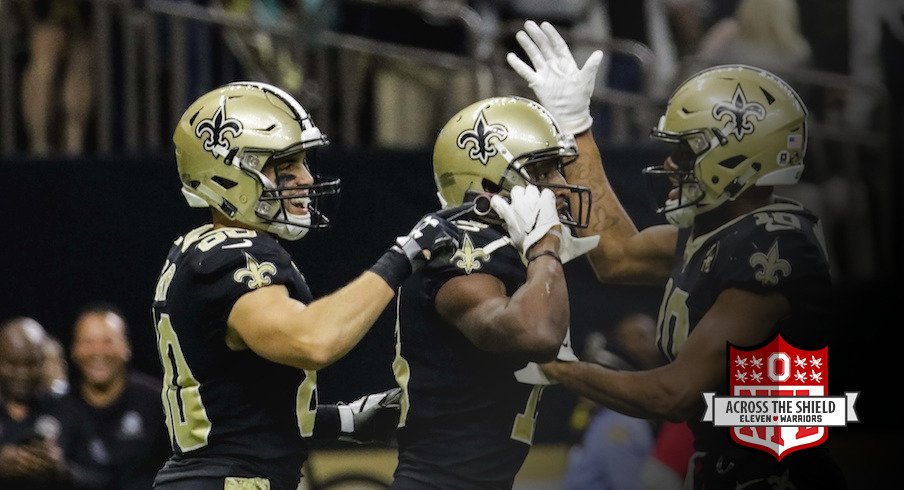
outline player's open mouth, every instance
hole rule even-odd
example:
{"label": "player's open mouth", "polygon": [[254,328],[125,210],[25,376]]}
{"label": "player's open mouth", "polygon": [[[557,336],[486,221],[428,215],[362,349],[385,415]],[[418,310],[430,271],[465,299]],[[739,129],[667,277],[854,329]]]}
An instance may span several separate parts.
{"label": "player's open mouth", "polygon": [[306,197],[297,197],[289,200],[288,211],[293,214],[299,215],[303,215],[308,214],[308,207],[310,203],[311,199]]}

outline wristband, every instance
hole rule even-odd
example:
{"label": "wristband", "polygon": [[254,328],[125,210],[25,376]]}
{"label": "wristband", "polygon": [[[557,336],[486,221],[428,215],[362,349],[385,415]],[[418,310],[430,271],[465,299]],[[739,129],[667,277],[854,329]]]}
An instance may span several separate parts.
{"label": "wristband", "polygon": [[395,291],[397,290],[412,272],[412,268],[410,263],[406,256],[393,250],[388,250],[369,270],[378,275]]}
{"label": "wristband", "polygon": [[341,417],[338,405],[317,405],[314,427],[312,437],[316,439],[329,440],[336,439],[341,433]]}
{"label": "wristband", "polygon": [[551,250],[548,250],[537,253],[531,257],[527,258],[528,264],[542,256],[546,256],[547,255],[552,257],[561,264],[561,259],[557,253]]}

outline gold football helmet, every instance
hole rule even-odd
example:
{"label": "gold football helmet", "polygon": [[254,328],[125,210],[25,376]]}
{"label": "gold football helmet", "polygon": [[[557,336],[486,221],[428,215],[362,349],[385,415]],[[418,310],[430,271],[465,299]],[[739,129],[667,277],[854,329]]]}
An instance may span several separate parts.
{"label": "gold football helmet", "polygon": [[470,201],[480,194],[510,191],[514,186],[532,184],[542,187],[567,189],[571,194],[566,211],[559,213],[562,223],[586,228],[589,219],[590,193],[588,188],[562,183],[540,182],[531,176],[531,166],[551,163],[563,175],[563,167],[575,161],[578,154],[573,135],[563,133],[549,112],[538,103],[522,97],[507,96],[490,98],[473,103],[453,116],[440,132],[435,143],[433,159],[434,175],[439,197],[443,207],[457,206]]}
{"label": "gold football helmet", "polygon": [[651,137],[677,145],[670,157],[677,169],[655,166],[644,169],[645,174],[669,176],[678,182],[678,197],[669,199],[660,209],[672,223],[681,226],[690,226],[695,216],[736,198],[752,186],[788,185],[798,183],[804,168],[803,162],[807,142],[806,107],[796,92],[776,75],[761,69],[743,65],[726,65],[709,68],[696,74],[681,85],[670,98],[665,113],[651,133]]}
{"label": "gold football helmet", "polygon": [[[210,207],[251,228],[272,233],[284,239],[298,240],[311,228],[323,228],[330,224],[340,189],[340,181],[336,179],[322,179],[316,176],[308,163],[314,148],[328,144],[328,139],[321,132],[301,105],[289,94],[269,84],[254,82],[235,82],[215,89],[203,95],[190,105],[180,119],[173,135],[177,165],[185,198],[192,207]],[[281,186],[276,163],[301,156],[315,180],[311,185]],[[285,205],[286,200],[304,201],[307,214],[289,213]],[[277,179],[271,180],[262,172],[267,165],[273,165]]]}

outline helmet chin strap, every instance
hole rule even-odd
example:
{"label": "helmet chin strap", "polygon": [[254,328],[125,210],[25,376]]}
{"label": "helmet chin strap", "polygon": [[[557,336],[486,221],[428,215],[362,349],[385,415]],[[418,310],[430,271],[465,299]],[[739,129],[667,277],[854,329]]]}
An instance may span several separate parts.
{"label": "helmet chin strap", "polygon": [[[682,208],[674,209],[665,213],[666,218],[669,223],[678,227],[679,228],[687,228],[693,225],[694,219],[696,215],[696,209],[692,206],[688,206]],[[678,201],[674,199],[668,199],[666,202],[666,206],[677,205]]]}
{"label": "helmet chin strap", "polygon": [[[693,226],[695,217],[706,212],[713,210],[729,199],[727,193],[724,193],[712,203],[704,204],[698,204],[681,207],[664,212],[668,222],[680,228],[687,228]],[[668,199],[665,204],[665,208],[676,207],[680,205],[679,199]]]}
{"label": "helmet chin strap", "polygon": [[283,239],[293,241],[298,240],[305,236],[310,228],[311,217],[310,213],[303,215],[294,215],[290,213],[286,213],[286,219],[289,223],[271,222],[267,228],[267,231]]}

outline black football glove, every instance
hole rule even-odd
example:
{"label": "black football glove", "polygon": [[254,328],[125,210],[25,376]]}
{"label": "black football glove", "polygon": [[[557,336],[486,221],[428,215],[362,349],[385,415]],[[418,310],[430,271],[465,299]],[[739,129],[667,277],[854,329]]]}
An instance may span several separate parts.
{"label": "black football glove", "polygon": [[408,235],[397,237],[396,244],[390,249],[402,254],[408,259],[412,272],[419,270],[428,261],[435,258],[450,257],[458,247],[460,242],[460,233],[457,228],[439,213],[431,213],[424,216],[411,230]]}
{"label": "black football glove", "polygon": [[340,403],[338,405],[341,427],[339,440],[354,442],[362,444],[369,443],[389,444],[393,441],[399,421],[402,391],[397,387],[380,393],[366,395],[347,405]]}
{"label": "black football glove", "polygon": [[410,274],[420,269],[427,261],[444,258],[448,259],[458,247],[461,239],[459,229],[444,217],[449,211],[445,210],[440,212],[427,214],[417,223],[407,235],[397,237],[395,244],[369,269],[383,278],[390,287],[397,289]]}

